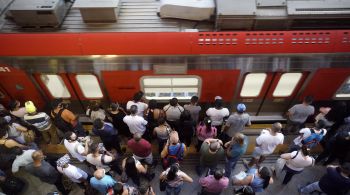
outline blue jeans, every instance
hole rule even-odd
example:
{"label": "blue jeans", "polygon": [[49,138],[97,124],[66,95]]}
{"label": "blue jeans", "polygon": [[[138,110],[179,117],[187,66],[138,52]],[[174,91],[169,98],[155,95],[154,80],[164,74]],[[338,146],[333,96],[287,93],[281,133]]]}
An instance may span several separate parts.
{"label": "blue jeans", "polygon": [[322,191],[319,186],[319,182],[318,181],[313,183],[312,183],[300,189],[301,194],[308,194],[313,192],[316,191],[322,192]]}
{"label": "blue jeans", "polygon": [[226,158],[225,171],[225,176],[229,178],[231,174],[231,172],[235,167],[240,157],[239,155],[238,157],[234,158],[229,158],[231,159]]}
{"label": "blue jeans", "polygon": [[168,185],[166,187],[166,193],[167,195],[171,195],[173,191],[174,193],[174,195],[179,195],[182,188],[182,185],[184,184],[182,184],[176,187],[172,187]]}

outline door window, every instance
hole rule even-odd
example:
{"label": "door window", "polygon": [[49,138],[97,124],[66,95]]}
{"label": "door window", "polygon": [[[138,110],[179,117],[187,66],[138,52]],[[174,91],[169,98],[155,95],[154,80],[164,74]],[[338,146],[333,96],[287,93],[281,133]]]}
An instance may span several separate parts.
{"label": "door window", "polygon": [[103,94],[98,81],[95,75],[84,74],[82,75],[76,75],[76,80],[78,83],[81,90],[82,91],[85,98],[103,98]]}
{"label": "door window", "polygon": [[349,99],[350,97],[350,77],[348,77],[345,81],[340,87],[337,91],[335,95],[335,99]]}
{"label": "door window", "polygon": [[71,96],[61,76],[52,74],[42,74],[44,75],[40,75],[40,78],[50,93],[54,98],[70,98]]}
{"label": "door window", "polygon": [[302,77],[302,73],[284,73],[281,77],[273,93],[273,97],[287,97],[291,95]]}
{"label": "door window", "polygon": [[255,97],[259,96],[260,93],[267,76],[267,74],[265,73],[250,73],[246,75],[241,91],[240,96],[243,97]]}

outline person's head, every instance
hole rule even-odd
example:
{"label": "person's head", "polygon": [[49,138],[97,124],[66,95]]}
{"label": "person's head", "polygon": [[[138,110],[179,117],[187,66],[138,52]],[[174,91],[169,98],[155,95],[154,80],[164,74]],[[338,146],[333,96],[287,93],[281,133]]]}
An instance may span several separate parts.
{"label": "person's head", "polygon": [[271,127],[272,132],[276,133],[280,132],[282,128],[282,124],[278,122],[276,122],[272,124],[272,129]]}
{"label": "person's head", "polygon": [[119,182],[117,183],[113,186],[113,189],[114,195],[122,195],[124,190],[124,187],[122,183]]}
{"label": "person's head", "polygon": [[99,118],[97,119],[93,122],[93,126],[95,129],[99,129],[99,130],[103,128],[104,124],[104,122],[100,119]]}
{"label": "person's head", "polygon": [[149,109],[156,109],[157,107],[157,101],[153,99],[149,101],[148,104]]}
{"label": "person's head", "polygon": [[111,103],[110,107],[111,111],[117,111],[119,109],[119,105],[116,101],[115,103]]}
{"label": "person's head", "polygon": [[18,156],[23,154],[23,151],[20,147],[16,146],[12,148],[12,153]]}
{"label": "person's head", "polygon": [[250,186],[243,186],[238,189],[235,189],[235,195],[255,195],[255,193],[252,187]]}
{"label": "person's head", "polygon": [[325,128],[326,126],[326,124],[324,120],[318,120],[315,125],[315,128],[319,130]]}
{"label": "person's head", "polygon": [[149,185],[140,185],[139,190],[140,195],[148,195],[148,194],[150,187]]}
{"label": "person's head", "polygon": [[133,139],[137,142],[138,142],[142,139],[142,135],[140,133],[136,133],[133,135]]}
{"label": "person's head", "polygon": [[163,125],[167,122],[166,121],[164,117],[160,117],[159,119],[158,117],[157,123],[158,121],[158,125]]}
{"label": "person's head", "polygon": [[350,174],[350,162],[347,162],[343,163],[340,167],[341,172],[348,176],[349,178]]}
{"label": "person's head", "polygon": [[89,148],[91,154],[92,153],[94,154],[99,153],[99,144],[97,143],[92,143]]}
{"label": "person's head", "polygon": [[244,143],[244,135],[241,133],[236,133],[237,134],[233,134],[235,135],[233,136],[231,141],[233,142],[231,143],[238,143],[239,145],[243,145]]}
{"label": "person's head", "polygon": [[138,107],[136,105],[132,105],[130,108],[130,112],[132,115],[136,115],[138,111]]}
{"label": "person's head", "polygon": [[261,167],[261,169],[260,167],[258,171],[260,178],[262,178],[264,180],[263,185],[263,189],[265,189],[269,184],[271,176],[271,174],[270,170],[266,167]]}
{"label": "person's head", "polygon": [[180,117],[181,121],[189,121],[193,118],[191,118],[191,114],[190,111],[186,110],[185,110],[181,113]]}
{"label": "person's head", "polygon": [[216,180],[220,180],[224,175],[224,170],[219,168],[218,168],[216,169],[215,169],[214,173],[214,177]]}
{"label": "person's head", "polygon": [[52,109],[61,108],[62,108],[62,104],[63,100],[61,98],[58,98],[54,99],[51,103],[51,105]]}
{"label": "person's head", "polygon": [[309,105],[312,104],[313,100],[313,96],[305,96],[303,100],[303,104],[304,103]]}
{"label": "person's head", "polygon": [[178,131],[172,131],[171,133],[170,131],[169,140],[170,144],[173,145],[177,145],[175,144],[179,143],[179,136],[177,132]]}
{"label": "person's head", "polygon": [[6,139],[8,136],[8,134],[7,129],[1,128],[0,129],[0,138]]}
{"label": "person's head", "polygon": [[214,103],[214,107],[217,109],[221,109],[223,105],[223,100],[221,99],[215,99]]}
{"label": "person's head", "polygon": [[127,157],[125,163],[125,171],[127,175],[137,175],[138,172],[135,164],[135,160],[133,156],[129,156],[131,157]]}
{"label": "person's head", "polygon": [[38,150],[32,153],[32,159],[36,162],[40,162],[45,159],[45,157],[42,151],[40,150]]}
{"label": "person's head", "polygon": [[172,98],[171,100],[170,98],[169,104],[174,107],[176,107],[178,104],[178,99],[176,98]]}
{"label": "person's head", "polygon": [[98,111],[99,110],[101,106],[99,102],[95,101],[92,101],[90,105],[90,109],[93,111]]}
{"label": "person's head", "polygon": [[176,178],[177,174],[177,173],[179,170],[179,164],[177,163],[175,163],[171,165],[169,171],[167,175],[167,180],[170,181],[174,180]]}
{"label": "person's head", "polygon": [[301,151],[304,156],[308,156],[310,153],[308,147],[305,145],[304,145],[301,147]]}
{"label": "person's head", "polygon": [[11,111],[18,110],[16,109],[20,108],[20,102],[17,100],[11,100],[9,104],[9,110]]}
{"label": "person's head", "polygon": [[69,131],[65,133],[64,136],[66,140],[71,141],[76,141],[78,137],[77,136],[74,132],[70,131]]}
{"label": "person's head", "polygon": [[195,105],[197,104],[199,100],[198,96],[192,96],[190,101],[191,101],[192,104]]}
{"label": "person's head", "polygon": [[26,113],[27,112],[29,114],[35,114],[37,110],[33,102],[32,101],[29,101],[25,102]]}
{"label": "person's head", "polygon": [[246,107],[245,104],[241,103],[239,103],[236,108],[238,114],[239,112],[240,114],[245,112],[246,111]]}
{"label": "person's head", "polygon": [[98,169],[94,172],[94,176],[97,180],[101,180],[105,175],[105,170],[103,169]]}
{"label": "person's head", "polygon": [[215,154],[215,153],[219,151],[220,147],[221,147],[219,141],[215,142],[211,142],[209,145],[209,153]]}
{"label": "person's head", "polygon": [[140,92],[135,93],[133,97],[133,101],[136,102],[137,102],[141,101],[144,94],[142,91],[138,91]]}
{"label": "person's head", "polygon": [[212,120],[208,117],[207,117],[204,119],[204,123],[206,127],[206,132],[210,132],[211,130],[212,124]]}

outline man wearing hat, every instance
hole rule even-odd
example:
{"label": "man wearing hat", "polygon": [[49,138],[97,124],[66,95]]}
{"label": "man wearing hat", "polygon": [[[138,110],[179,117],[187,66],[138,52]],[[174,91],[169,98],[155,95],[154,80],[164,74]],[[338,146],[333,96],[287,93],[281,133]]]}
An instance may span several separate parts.
{"label": "man wearing hat", "polygon": [[200,152],[200,165],[196,167],[196,169],[197,173],[200,177],[203,170],[204,169],[208,168],[212,171],[214,171],[218,165],[219,161],[223,159],[225,155],[224,150],[222,146],[223,145],[222,140],[209,138],[204,141],[201,147]]}
{"label": "man wearing hat", "polygon": [[25,101],[25,106],[27,114],[24,115],[24,120],[29,123],[36,127],[41,133],[46,144],[49,144],[51,141],[51,144],[58,144],[59,142],[58,138],[57,131],[54,125],[52,125],[50,117],[44,112],[37,112],[37,108],[35,106],[32,101],[27,101],[26,103]]}
{"label": "man wearing hat", "polygon": [[249,114],[244,111],[246,111],[246,107],[245,104],[241,103],[239,103],[236,108],[236,112],[235,112],[231,114],[226,122],[222,136],[223,142],[226,143],[226,142],[231,140],[234,135],[243,131],[245,126],[250,126],[251,124],[251,122]]}

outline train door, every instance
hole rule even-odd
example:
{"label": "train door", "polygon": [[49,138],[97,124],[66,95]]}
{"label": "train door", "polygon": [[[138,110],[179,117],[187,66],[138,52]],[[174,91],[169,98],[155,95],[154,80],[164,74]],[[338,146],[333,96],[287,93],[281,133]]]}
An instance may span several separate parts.
{"label": "train door", "polygon": [[244,77],[242,84],[241,89],[238,95],[237,101],[245,103],[247,107],[247,112],[254,116],[275,115],[282,115],[286,110],[302,85],[302,81],[306,79],[307,73],[290,73],[270,72],[265,73],[247,73]]}
{"label": "train door", "polygon": [[35,78],[45,93],[49,98],[51,100],[55,98],[61,98],[65,101],[70,104],[68,107],[76,113],[83,114],[91,100],[102,101],[105,97],[100,86],[98,78],[92,74],[81,74],[63,73],[58,74],[35,74]]}
{"label": "train door", "polygon": [[44,100],[37,88],[33,83],[29,75],[25,72],[21,70],[5,65],[0,65],[0,101],[7,107],[8,102],[12,99],[16,99],[23,103],[30,100],[35,104],[38,109],[42,109],[44,106]]}

